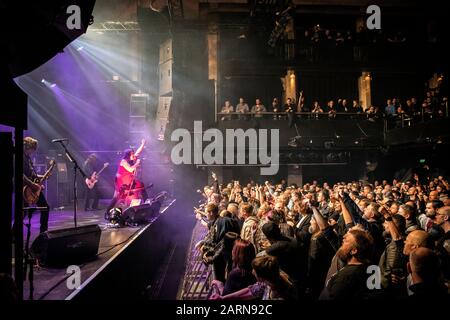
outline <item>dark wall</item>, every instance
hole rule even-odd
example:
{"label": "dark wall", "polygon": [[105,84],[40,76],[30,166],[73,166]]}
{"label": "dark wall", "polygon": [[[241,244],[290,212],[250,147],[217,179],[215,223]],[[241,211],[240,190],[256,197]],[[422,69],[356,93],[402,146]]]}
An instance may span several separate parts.
{"label": "dark wall", "polygon": [[305,97],[305,103],[309,106],[311,106],[315,100],[319,101],[320,105],[323,106],[331,99],[337,100],[339,98],[346,98],[351,106],[351,99],[358,99],[358,80],[359,74],[355,73],[345,73],[307,72],[302,72],[300,69],[298,76],[299,82],[298,86],[300,91],[302,89]]}
{"label": "dark wall", "polygon": [[373,72],[372,75],[371,89],[372,97],[372,104],[384,108],[386,105],[386,100],[395,97],[399,98],[404,104],[407,99],[413,97],[417,97],[419,104],[422,97],[425,96],[426,91],[425,82],[432,76],[420,72],[412,73],[405,73],[393,74],[377,72]]}

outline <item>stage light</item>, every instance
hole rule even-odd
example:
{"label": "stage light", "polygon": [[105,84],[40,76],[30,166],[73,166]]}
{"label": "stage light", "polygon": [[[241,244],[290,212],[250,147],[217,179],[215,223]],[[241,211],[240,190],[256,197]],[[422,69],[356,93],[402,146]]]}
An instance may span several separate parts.
{"label": "stage light", "polygon": [[75,50],[80,51],[84,49],[84,47],[82,46],[79,47]]}
{"label": "stage light", "polygon": [[51,88],[57,87],[56,86],[56,84],[48,81],[43,78],[41,81],[41,83],[43,83],[46,87]]}
{"label": "stage light", "polygon": [[112,77],[113,81],[119,81],[120,77],[117,75],[113,75]]}

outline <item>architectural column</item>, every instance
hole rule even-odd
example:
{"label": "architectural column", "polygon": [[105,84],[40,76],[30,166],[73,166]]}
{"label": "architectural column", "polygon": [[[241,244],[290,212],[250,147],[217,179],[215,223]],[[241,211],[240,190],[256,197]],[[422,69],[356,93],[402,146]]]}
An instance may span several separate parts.
{"label": "architectural column", "polygon": [[219,109],[220,104],[219,101],[219,96],[220,98],[219,91],[220,86],[219,79],[219,70],[218,63],[219,59],[218,55],[219,35],[218,29],[217,25],[210,25],[209,30],[207,35],[208,55],[208,79],[214,81],[214,97],[215,117],[215,121],[219,120],[218,119],[217,114],[220,110]]}
{"label": "architectural column", "polygon": [[371,106],[371,76],[369,72],[362,72],[362,74],[358,79],[359,99],[363,110],[365,110]]}
{"label": "architectural column", "polygon": [[281,101],[281,104],[285,104],[283,103],[288,99],[286,98],[291,98],[293,102],[297,100],[296,92],[297,94],[297,81],[295,71],[292,69],[288,69],[286,75],[282,78],[281,79],[283,86],[283,97],[284,101]]}
{"label": "architectural column", "polygon": [[294,184],[294,183],[298,186],[299,186],[303,185],[303,181],[302,166],[300,165],[289,165],[288,168],[288,176],[287,181],[288,185]]}

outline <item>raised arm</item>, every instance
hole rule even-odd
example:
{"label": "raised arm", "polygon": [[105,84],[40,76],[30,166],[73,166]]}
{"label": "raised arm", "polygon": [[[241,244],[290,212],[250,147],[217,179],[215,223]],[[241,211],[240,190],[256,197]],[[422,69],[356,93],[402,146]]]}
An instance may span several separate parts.
{"label": "raised arm", "polygon": [[322,215],[318,209],[314,206],[312,206],[313,216],[316,222],[320,229],[320,230],[324,230],[328,228],[329,227],[329,223],[328,222]]}
{"label": "raised arm", "polygon": [[142,139],[141,144],[137,150],[135,152],[135,156],[138,157],[139,157],[139,156],[142,152],[145,146],[146,142],[146,140],[144,139]]}
{"label": "raised arm", "polygon": [[397,227],[394,222],[391,215],[387,209],[383,206],[381,206],[379,210],[379,211],[384,217],[385,221],[388,225],[389,231],[391,235],[392,239],[392,240],[396,241],[398,240],[402,240],[402,236],[398,230]]}
{"label": "raised arm", "polygon": [[[339,198],[342,198],[344,206],[343,204],[342,208],[343,212],[344,215],[345,209],[349,211],[346,211],[351,215],[352,221],[355,225],[357,224],[361,224],[364,228],[366,230],[370,230],[369,226],[369,222],[362,217],[363,214],[361,210],[356,204],[349,196],[347,193],[341,193]],[[346,224],[348,224],[346,220],[344,220]],[[343,216],[344,218],[345,219],[345,216]],[[348,215],[347,218],[348,220]]]}
{"label": "raised arm", "polygon": [[339,197],[339,201],[341,205],[342,211],[342,216],[344,220],[346,226],[352,224],[354,224],[353,218],[346,206],[342,197]]}

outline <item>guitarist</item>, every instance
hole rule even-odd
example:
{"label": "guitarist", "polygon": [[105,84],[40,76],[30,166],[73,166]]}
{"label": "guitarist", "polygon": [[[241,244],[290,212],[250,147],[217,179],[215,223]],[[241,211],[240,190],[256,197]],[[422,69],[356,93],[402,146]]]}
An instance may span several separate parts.
{"label": "guitarist", "polygon": [[144,148],[146,143],[145,139],[142,139],[141,144],[135,152],[133,149],[128,149],[124,151],[124,155],[122,159],[119,164],[115,179],[115,189],[114,196],[111,202],[106,211],[106,215],[108,215],[110,210],[113,209],[119,200],[124,200],[128,195],[127,190],[140,189],[134,193],[139,198],[147,199],[147,194],[143,183],[136,178],[136,171],[140,164],[140,159],[138,159]]}
{"label": "guitarist", "polygon": [[[34,191],[39,191],[44,188],[40,184],[34,183],[34,179],[42,177],[37,175],[33,165],[33,162],[31,158],[32,154],[37,150],[38,145],[38,141],[31,137],[25,137],[24,140],[23,174],[24,172],[23,179],[24,185],[28,186]],[[49,206],[46,200],[43,192],[40,192],[39,198],[36,203],[36,206],[46,208],[40,211],[40,233],[47,231],[48,227],[49,211]],[[31,205],[24,201],[24,207],[28,207]],[[27,213],[32,214],[32,209]]]}
{"label": "guitarist", "polygon": [[[85,204],[85,208],[84,206],[85,211],[95,210],[99,210],[98,204],[99,202],[99,191],[96,183],[92,189],[85,185],[86,195]],[[88,177],[93,177],[94,172],[98,172],[97,158],[95,154],[90,154],[84,163],[83,167],[84,171]],[[90,201],[92,198],[92,208],[90,205]]]}

